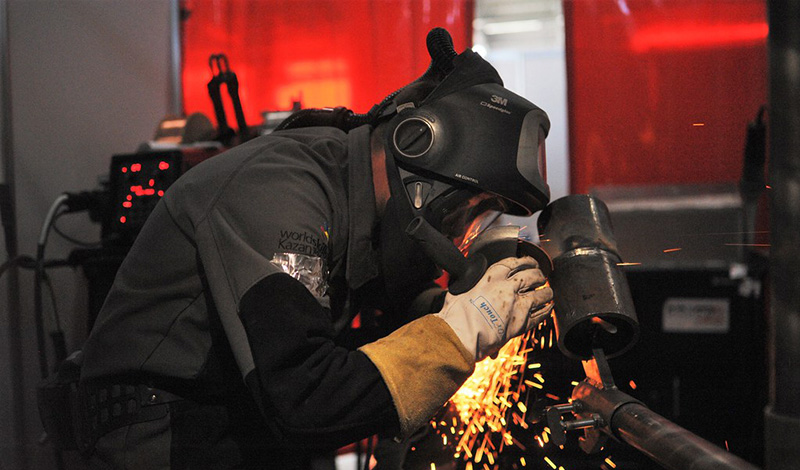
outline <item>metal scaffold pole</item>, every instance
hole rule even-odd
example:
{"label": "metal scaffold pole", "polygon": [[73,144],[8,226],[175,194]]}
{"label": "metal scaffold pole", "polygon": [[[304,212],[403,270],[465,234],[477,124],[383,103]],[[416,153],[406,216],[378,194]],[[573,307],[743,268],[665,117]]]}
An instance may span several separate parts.
{"label": "metal scaffold pole", "polygon": [[769,138],[771,246],[770,253],[770,349],[770,400],[765,412],[765,436],[766,466],[768,470],[796,469],[800,458],[800,2],[792,0],[769,0],[768,5],[769,29]]}
{"label": "metal scaffold pole", "polygon": [[[0,0],[0,100],[2,107],[0,114],[2,121],[1,131],[2,181],[0,199],[6,251],[9,263],[18,256],[18,245],[15,206],[14,153],[11,93],[8,0]],[[22,445],[26,437],[25,420],[25,401],[23,387],[23,370],[20,301],[18,268],[11,266],[5,276],[7,281],[6,306],[7,347],[9,362],[8,378],[10,382],[13,432],[16,443]],[[24,455],[21,455],[22,463],[24,468]]]}

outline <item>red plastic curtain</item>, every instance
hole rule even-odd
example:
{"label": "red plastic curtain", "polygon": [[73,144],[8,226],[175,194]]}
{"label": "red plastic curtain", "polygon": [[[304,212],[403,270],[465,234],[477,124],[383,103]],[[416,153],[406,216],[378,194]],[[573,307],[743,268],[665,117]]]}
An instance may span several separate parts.
{"label": "red plastic curtain", "polygon": [[[346,106],[362,114],[386,95],[421,75],[430,63],[424,40],[428,31],[437,26],[445,27],[452,34],[457,52],[471,45],[474,5],[472,0],[186,0],[183,5],[188,15],[183,24],[183,80],[185,109],[188,113],[201,111],[214,120],[214,114],[206,86],[211,77],[208,61],[210,54],[227,54],[231,70],[238,75],[241,100],[249,125],[261,123],[261,111],[290,109],[293,101],[301,101],[303,108]],[[232,125],[233,113],[229,109],[226,114]],[[229,102],[223,88],[223,102]]]}
{"label": "red plastic curtain", "polygon": [[571,177],[572,192],[586,192],[596,185],[703,183],[735,181],[740,177],[746,124],[756,116],[760,106],[766,102],[767,74],[766,40],[767,30],[765,2],[760,0],[565,0],[564,5],[567,50]]}

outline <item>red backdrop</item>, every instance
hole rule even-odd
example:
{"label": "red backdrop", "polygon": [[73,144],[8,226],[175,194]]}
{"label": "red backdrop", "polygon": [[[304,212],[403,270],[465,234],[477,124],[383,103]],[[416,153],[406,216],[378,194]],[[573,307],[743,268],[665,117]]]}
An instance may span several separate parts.
{"label": "red backdrop", "polygon": [[[386,95],[421,75],[430,63],[424,40],[428,31],[437,25],[449,29],[458,52],[471,45],[474,0],[186,0],[183,4],[190,14],[183,24],[183,79],[185,108],[188,113],[200,111],[214,119],[213,108],[207,94],[206,84],[212,76],[207,61],[211,54],[226,53],[232,70],[238,75],[242,103],[249,125],[261,123],[261,111],[290,109],[293,100],[301,100],[303,107],[346,106],[362,114]],[[233,113],[229,108],[226,113],[229,123],[235,124]],[[224,103],[229,101],[223,88]]]}
{"label": "red backdrop", "polygon": [[740,176],[746,125],[766,101],[767,74],[766,41],[767,31],[765,1],[758,0],[565,0],[564,5],[566,31],[571,178],[571,192],[582,193],[595,186],[606,185],[700,183],[734,181]]}

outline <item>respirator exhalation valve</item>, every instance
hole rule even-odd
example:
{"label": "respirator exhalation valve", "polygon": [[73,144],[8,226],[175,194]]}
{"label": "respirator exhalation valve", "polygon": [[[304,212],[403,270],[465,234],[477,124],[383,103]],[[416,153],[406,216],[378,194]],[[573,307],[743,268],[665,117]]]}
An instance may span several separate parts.
{"label": "respirator exhalation valve", "polygon": [[395,147],[404,157],[411,158],[417,158],[426,154],[432,147],[434,142],[435,134],[433,127],[427,119],[415,116],[402,121],[395,129],[393,135],[393,142]]}

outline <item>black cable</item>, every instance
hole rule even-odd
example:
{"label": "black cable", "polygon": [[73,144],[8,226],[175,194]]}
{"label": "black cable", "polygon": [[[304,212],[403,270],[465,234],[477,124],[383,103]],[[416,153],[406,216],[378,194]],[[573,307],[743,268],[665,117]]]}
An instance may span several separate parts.
{"label": "black cable", "polygon": [[[69,197],[67,194],[60,194],[53,203],[48,211],[43,224],[38,242],[35,260],[34,283],[34,316],[36,331],[37,344],[39,355],[40,374],[43,379],[47,378],[49,371],[45,338],[42,293],[42,285],[45,274],[44,254],[49,232],[57,215],[62,207],[66,204]],[[62,351],[57,348],[56,353],[56,357],[57,361],[63,360]],[[63,340],[63,334],[60,330],[60,326],[57,325],[57,330],[55,335],[62,335],[58,343]]]}
{"label": "black cable", "polygon": [[45,271],[43,278],[43,280],[48,289],[50,295],[53,312],[54,329],[49,333],[54,346],[54,350],[57,363],[61,363],[67,356],[67,350],[64,331],[61,327],[61,323],[60,316],[58,311],[57,302],[54,289],[50,278]]}
{"label": "black cable", "polygon": [[[15,266],[24,269],[28,269],[32,270],[36,268],[36,260],[29,255],[20,255],[13,259],[0,264],[0,278],[10,269]],[[59,260],[50,260],[44,262],[44,268],[63,267],[72,267],[75,263],[65,259],[61,259]]]}
{"label": "black cable", "polygon": [[53,285],[50,276],[45,272],[43,277],[43,281],[49,293],[53,311],[53,319],[56,326],[56,331],[61,331],[60,324],[60,316],[58,311],[57,302]]}
{"label": "black cable", "polygon": [[42,286],[44,269],[43,265],[44,251],[44,246],[40,243],[37,247],[37,253],[35,262],[34,279],[34,306],[37,346],[39,351],[40,367],[40,374],[42,379],[47,378],[49,369],[46,349],[42,299]]}
{"label": "black cable", "polygon": [[6,271],[13,267],[17,266],[25,268],[32,268],[35,262],[34,258],[33,258],[28,255],[20,255],[12,259],[7,261],[0,265],[0,278],[4,275]]}
{"label": "black cable", "polygon": [[102,242],[99,241],[95,242],[88,242],[77,239],[71,236],[64,233],[57,225],[57,221],[64,215],[68,213],[67,211],[57,214],[52,226],[53,231],[62,238],[67,241],[71,243],[82,247],[89,248],[96,248],[102,246]]}
{"label": "black cable", "polygon": [[373,436],[370,436],[368,439],[363,470],[369,470],[370,468],[370,461],[372,456],[373,450]]}

